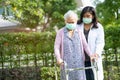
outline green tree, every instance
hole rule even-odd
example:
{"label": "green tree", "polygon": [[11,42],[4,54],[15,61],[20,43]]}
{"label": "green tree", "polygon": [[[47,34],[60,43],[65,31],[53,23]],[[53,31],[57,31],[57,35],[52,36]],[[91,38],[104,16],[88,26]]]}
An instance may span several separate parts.
{"label": "green tree", "polygon": [[[113,77],[114,76],[118,76],[120,73],[119,74],[120,70],[119,64],[120,60],[119,61],[120,57],[120,53],[119,55],[120,52],[117,50],[120,50],[120,33],[119,35],[120,31],[120,26],[115,27],[117,26],[110,26],[105,29],[105,34],[106,40],[105,38],[106,43],[105,41],[106,44],[105,49],[106,53],[105,51],[106,55],[105,53],[105,61],[111,62],[109,63],[111,64],[107,63],[105,64],[106,70],[107,70],[109,75],[109,73],[112,74],[112,73],[109,72],[109,67],[108,69],[109,65],[112,65],[112,68],[115,68],[113,66],[117,67],[116,68],[116,71],[114,71],[118,74],[112,75],[111,75],[112,77],[109,76],[107,75],[110,79],[111,78]],[[115,77],[113,78],[114,79],[115,79]]]}
{"label": "green tree", "polygon": [[120,24],[120,5],[119,7],[120,3],[119,0],[106,0],[103,2],[99,3],[99,0],[98,1],[98,2],[96,6],[97,14],[99,18],[99,19],[103,24],[104,25],[114,24],[112,25],[116,24],[118,24],[116,25]]}
{"label": "green tree", "polygon": [[[107,73],[106,75],[105,73],[105,80],[110,79],[112,80],[113,79],[119,80],[120,72],[119,74],[120,70],[119,64],[120,60],[119,61],[120,56],[119,58],[120,54],[119,56],[120,51],[119,53],[120,47],[120,33],[119,35],[120,31],[120,8],[119,4],[120,6],[120,1],[118,0],[104,0],[104,2],[100,2],[100,0],[97,0],[96,11],[97,9],[97,16],[98,16],[100,21],[103,25],[105,29],[105,52],[104,56],[105,54],[104,58],[105,56],[104,60],[105,64],[104,63],[104,68]],[[113,70],[111,73],[112,68]]]}
{"label": "green tree", "polygon": [[7,1],[1,0],[1,2],[5,3],[9,3],[8,4],[4,6],[7,6],[5,7],[10,6],[14,16],[16,20],[17,20],[23,24],[21,25],[25,27],[36,28],[36,26],[41,26],[43,32],[44,31],[45,31],[47,27],[49,30],[53,30],[51,29],[55,26],[58,26],[59,27],[64,25],[63,14],[69,10],[74,10],[76,8],[76,4],[74,0],[5,0]]}
{"label": "green tree", "polygon": [[76,4],[74,0],[44,0],[43,2],[44,6],[42,8],[44,11],[44,18],[42,22],[42,23],[44,27],[43,28],[43,32],[46,28],[46,27],[50,26],[54,26],[55,25],[59,27],[63,27],[64,23],[63,17],[64,13],[65,13],[69,10],[72,10],[76,8]]}

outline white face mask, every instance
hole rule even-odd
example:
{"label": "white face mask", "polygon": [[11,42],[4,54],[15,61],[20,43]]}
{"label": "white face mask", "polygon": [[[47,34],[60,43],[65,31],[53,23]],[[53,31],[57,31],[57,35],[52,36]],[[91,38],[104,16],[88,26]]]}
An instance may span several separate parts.
{"label": "white face mask", "polygon": [[70,30],[74,30],[76,27],[76,23],[67,23],[66,26],[66,28]]}
{"label": "white face mask", "polygon": [[88,24],[90,24],[92,22],[92,18],[83,18],[83,23]]}

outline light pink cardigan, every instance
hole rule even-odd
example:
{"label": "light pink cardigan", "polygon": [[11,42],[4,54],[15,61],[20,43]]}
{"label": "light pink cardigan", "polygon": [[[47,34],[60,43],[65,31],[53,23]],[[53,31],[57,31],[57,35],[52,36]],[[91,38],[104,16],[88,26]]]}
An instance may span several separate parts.
{"label": "light pink cardigan", "polygon": [[[63,51],[64,53],[63,49],[64,51],[63,47],[64,48],[63,44],[64,34],[64,28],[60,29],[57,33],[54,45],[54,50],[55,56],[57,59],[58,60],[63,60]],[[87,43],[84,35],[79,29],[78,27],[76,30],[79,31],[79,35],[81,40],[80,39],[81,43],[82,47],[81,45],[82,50],[83,58],[85,61],[84,49],[89,56],[92,54]]]}

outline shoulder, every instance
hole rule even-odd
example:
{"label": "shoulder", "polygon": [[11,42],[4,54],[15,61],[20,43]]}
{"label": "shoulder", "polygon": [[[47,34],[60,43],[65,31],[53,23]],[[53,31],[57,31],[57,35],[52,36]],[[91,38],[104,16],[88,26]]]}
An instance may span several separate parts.
{"label": "shoulder", "polygon": [[82,27],[83,25],[83,23],[79,24],[77,24],[78,27]]}
{"label": "shoulder", "polygon": [[83,31],[79,28],[81,27],[77,27],[77,29],[76,29],[78,33],[80,36],[83,35]]}
{"label": "shoulder", "polygon": [[64,29],[64,27],[60,29],[57,31],[57,35],[58,33],[59,35],[63,33]]}
{"label": "shoulder", "polygon": [[60,29],[56,32],[62,32],[64,30],[64,26],[63,28]]}
{"label": "shoulder", "polygon": [[102,23],[101,25],[99,22],[97,23],[98,29],[103,29]]}
{"label": "shoulder", "polygon": [[80,28],[78,29],[83,30],[84,26],[84,24],[82,22],[81,24],[77,24],[77,28]]}

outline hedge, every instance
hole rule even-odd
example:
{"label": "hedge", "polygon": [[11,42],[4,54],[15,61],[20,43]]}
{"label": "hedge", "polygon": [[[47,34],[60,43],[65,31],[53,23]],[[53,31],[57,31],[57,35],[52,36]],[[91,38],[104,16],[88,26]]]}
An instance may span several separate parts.
{"label": "hedge", "polygon": [[[35,32],[31,33],[8,33],[0,34],[0,68],[3,69],[10,69],[28,67],[38,67],[40,68],[41,76],[42,80],[54,80],[55,76],[54,72],[55,72],[54,66],[55,62],[55,60],[53,54],[54,51],[53,50],[55,37],[56,33],[54,32],[48,32],[40,33]],[[106,42],[105,47],[105,51],[103,55],[103,63],[105,76],[105,80],[110,79],[114,79],[119,80],[120,70],[119,72],[120,68],[119,66],[120,60],[120,53],[119,55],[120,45],[120,27],[110,27],[105,29],[105,40]],[[113,71],[114,73],[114,74],[112,73]],[[59,74],[59,69],[58,72]],[[111,72],[109,71],[112,70]]]}

